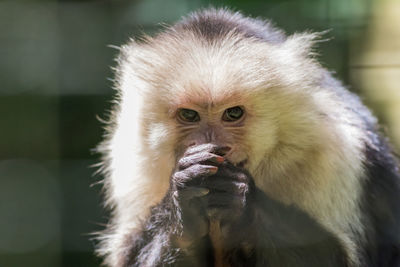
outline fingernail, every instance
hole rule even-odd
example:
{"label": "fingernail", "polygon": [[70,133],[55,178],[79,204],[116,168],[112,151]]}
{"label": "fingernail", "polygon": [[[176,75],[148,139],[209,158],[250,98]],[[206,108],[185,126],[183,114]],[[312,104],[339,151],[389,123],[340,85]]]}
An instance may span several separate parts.
{"label": "fingernail", "polygon": [[225,157],[217,156],[211,159],[211,160],[216,163],[220,163],[224,162],[225,159],[223,158]]}
{"label": "fingernail", "polygon": [[218,167],[213,167],[215,166],[211,167],[210,166],[209,171],[210,173],[214,174],[218,171]]}

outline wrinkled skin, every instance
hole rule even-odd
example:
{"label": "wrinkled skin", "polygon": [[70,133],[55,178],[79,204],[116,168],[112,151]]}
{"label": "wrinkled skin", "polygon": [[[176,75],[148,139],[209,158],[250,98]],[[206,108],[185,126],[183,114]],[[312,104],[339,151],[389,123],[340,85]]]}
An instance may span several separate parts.
{"label": "wrinkled skin", "polygon": [[245,170],[234,166],[230,163],[224,160],[225,153],[229,151],[229,147],[220,147],[211,144],[207,144],[189,148],[178,162],[177,169],[172,176],[171,182],[172,200],[178,208],[179,206],[183,228],[178,239],[182,245],[187,245],[208,234],[210,220],[219,221],[221,226],[224,230],[228,230],[231,222],[236,221],[242,214],[247,202],[247,198],[251,190],[254,190],[254,185],[251,177]]}

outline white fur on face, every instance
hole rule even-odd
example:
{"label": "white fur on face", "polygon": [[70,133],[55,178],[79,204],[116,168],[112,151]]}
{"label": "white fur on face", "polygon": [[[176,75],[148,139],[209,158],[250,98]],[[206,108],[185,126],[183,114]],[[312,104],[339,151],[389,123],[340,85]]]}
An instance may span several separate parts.
{"label": "white fur on face", "polygon": [[[208,44],[187,33],[179,35],[164,35],[140,45],[133,43],[122,48],[124,56],[119,67],[119,88],[122,98],[115,116],[116,124],[104,146],[108,159],[106,184],[108,188],[108,202],[114,209],[113,226],[103,248],[109,264],[114,267],[124,246],[123,241],[126,235],[141,227],[140,222],[148,216],[150,207],[158,203],[168,190],[170,176],[176,161],[176,149],[184,139],[193,136],[200,128],[185,131],[177,125],[174,114],[179,107],[197,107],[202,116],[217,127],[218,142],[232,145],[234,149],[229,159],[238,162],[244,160],[258,187],[271,197],[284,203],[296,205],[338,236],[349,252],[350,259],[357,265],[356,246],[352,240],[362,239],[363,231],[360,220],[361,214],[359,209],[364,141],[365,137],[360,129],[361,122],[347,111],[340,99],[328,89],[320,86],[325,71],[308,55],[314,35],[307,34],[290,36],[283,44],[275,45],[232,34],[216,44]],[[244,106],[247,116],[242,127],[234,129],[221,126],[219,119],[224,109],[237,105]]]}

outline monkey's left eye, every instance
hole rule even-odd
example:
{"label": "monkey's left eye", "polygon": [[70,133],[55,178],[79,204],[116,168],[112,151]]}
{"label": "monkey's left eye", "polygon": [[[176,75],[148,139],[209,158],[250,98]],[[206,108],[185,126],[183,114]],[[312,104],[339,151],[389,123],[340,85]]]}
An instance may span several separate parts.
{"label": "monkey's left eye", "polygon": [[229,122],[237,121],[238,120],[243,116],[244,112],[244,110],[239,106],[234,106],[236,107],[232,107],[225,110],[223,116],[222,115],[222,120]]}
{"label": "monkey's left eye", "polygon": [[195,111],[190,109],[181,108],[183,109],[179,109],[178,113],[178,117],[181,121],[186,122],[196,122],[200,120],[199,114]]}

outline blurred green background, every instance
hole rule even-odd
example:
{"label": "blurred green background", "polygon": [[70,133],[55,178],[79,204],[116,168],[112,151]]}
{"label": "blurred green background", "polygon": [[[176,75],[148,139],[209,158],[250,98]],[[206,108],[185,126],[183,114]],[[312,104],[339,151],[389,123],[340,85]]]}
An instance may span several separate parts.
{"label": "blurred green background", "polygon": [[118,51],[107,46],[124,44],[129,37],[160,30],[158,23],[163,22],[170,24],[189,12],[210,5],[231,7],[248,15],[269,18],[289,33],[306,30],[319,31],[331,29],[325,36],[330,42],[318,43],[319,57],[324,65],[362,97],[380,119],[387,133],[396,145],[400,144],[400,8],[400,0],[268,0],[241,0],[219,1],[187,0],[114,0],[73,1],[69,0],[43,0],[17,1],[0,1],[0,239],[0,267],[52,267],[99,266],[101,261],[93,255],[94,243],[91,233],[102,229],[109,215],[102,208],[100,176],[93,176],[95,169],[88,167],[99,161],[98,156],[90,152],[101,140],[102,126],[95,116],[104,117],[105,110],[109,109],[113,93],[111,80],[113,60]]}

